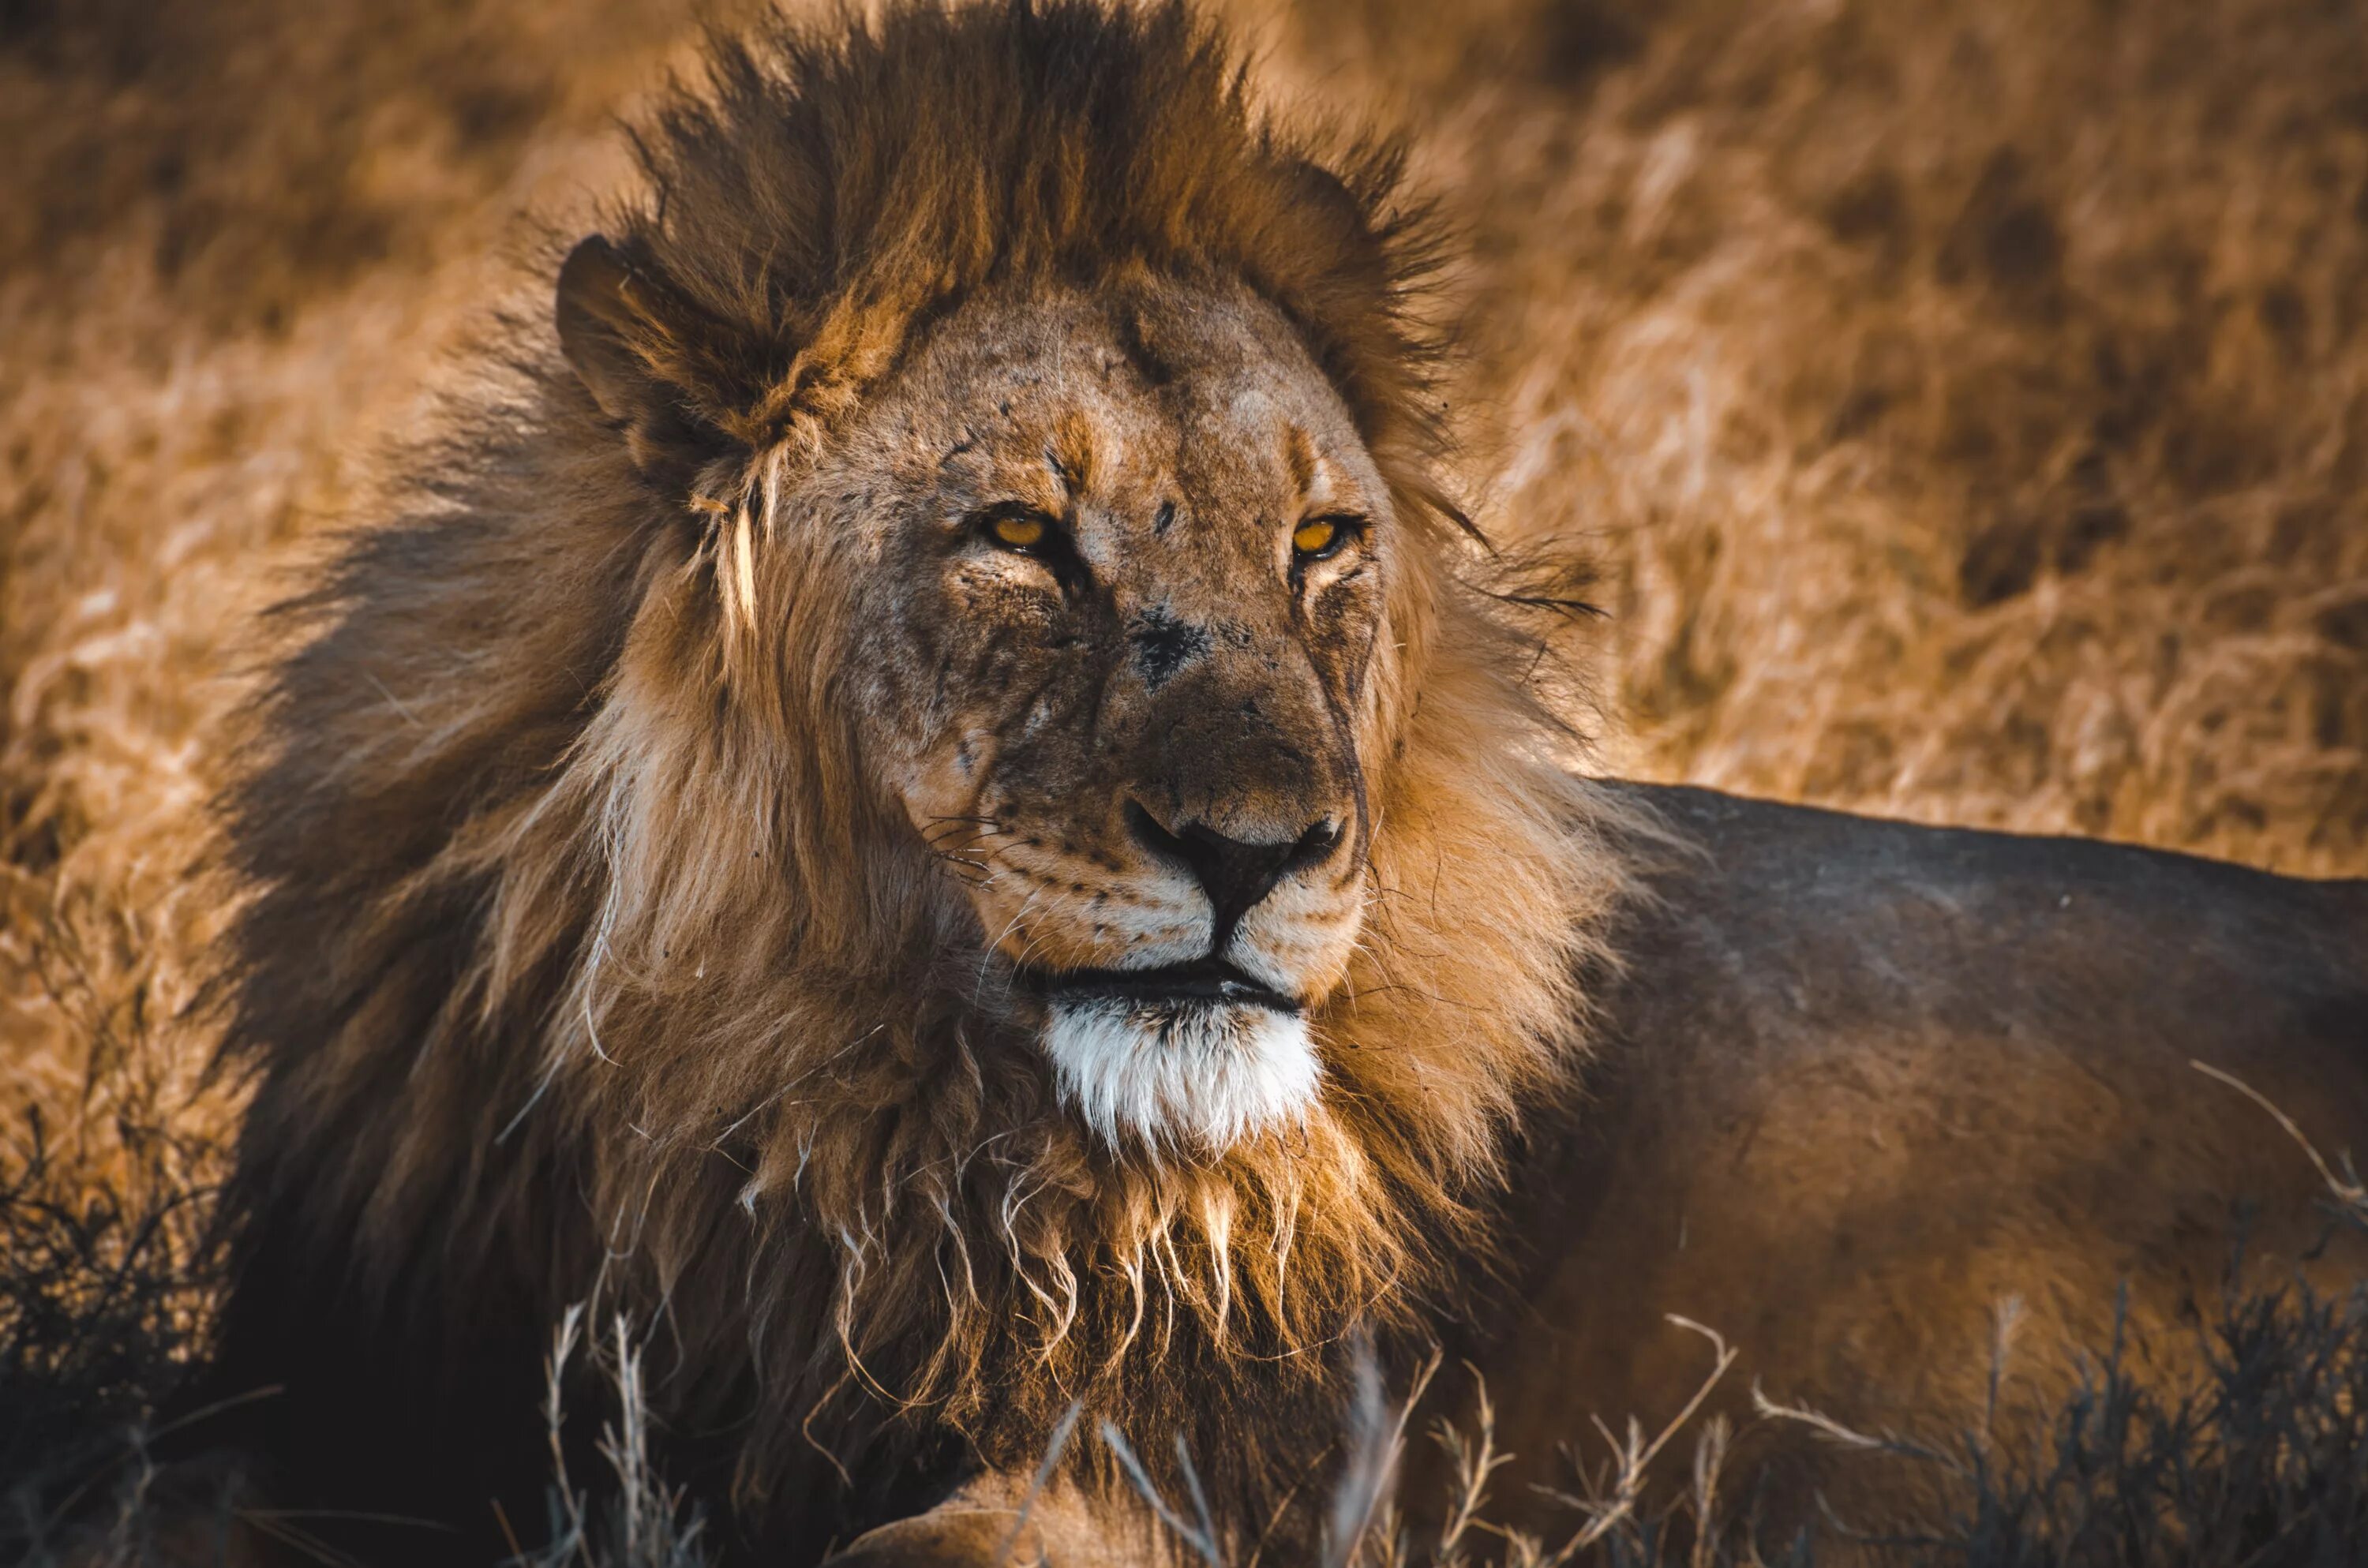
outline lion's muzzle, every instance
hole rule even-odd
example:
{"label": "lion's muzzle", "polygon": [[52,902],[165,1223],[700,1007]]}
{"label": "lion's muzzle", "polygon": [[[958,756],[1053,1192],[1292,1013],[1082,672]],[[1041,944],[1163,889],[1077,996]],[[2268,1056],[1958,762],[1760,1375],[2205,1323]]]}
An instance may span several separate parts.
{"label": "lion's muzzle", "polygon": [[1176,832],[1162,824],[1138,801],[1129,801],[1124,809],[1125,823],[1134,842],[1157,858],[1182,869],[1195,880],[1210,902],[1212,913],[1212,956],[1223,956],[1244,915],[1273,892],[1285,877],[1325,861],[1338,847],[1342,835],[1330,818],[1320,819],[1295,835],[1270,841],[1251,841],[1227,836],[1204,823],[1190,823]]}

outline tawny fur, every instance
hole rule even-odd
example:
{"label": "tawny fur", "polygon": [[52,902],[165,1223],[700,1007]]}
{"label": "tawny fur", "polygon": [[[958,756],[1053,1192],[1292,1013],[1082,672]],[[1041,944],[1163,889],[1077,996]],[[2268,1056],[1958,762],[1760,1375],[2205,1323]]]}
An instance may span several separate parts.
{"label": "tawny fur", "polygon": [[[1225,49],[1179,13],[1065,3],[910,11],[826,39],[782,25],[713,51],[709,85],[677,93],[642,137],[646,191],[610,217],[620,315],[586,326],[662,398],[626,409],[599,403],[538,323],[522,324],[293,617],[301,639],[257,711],[249,767],[230,805],[235,863],[253,897],[239,924],[234,1047],[260,1075],[230,1208],[246,1220],[248,1317],[269,1255],[351,1273],[358,1336],[432,1346],[471,1313],[552,1321],[577,1301],[648,1323],[667,1371],[652,1396],[676,1432],[725,1429],[748,1517],[794,1516],[830,1471],[863,1480],[943,1446],[1024,1468],[1072,1399],[1154,1454],[1190,1442],[1238,1529],[1253,1531],[1336,1414],[1348,1335],[1405,1325],[1452,1301],[1482,1258],[1504,1140],[1530,1099],[1565,1083],[1582,1048],[1580,976],[1623,889],[1622,812],[1572,770],[1584,756],[1564,689],[1541,682],[1537,642],[1486,588],[1495,566],[1445,503],[1421,296],[1431,243],[1384,150],[1329,147],[1255,119]],[[1179,291],[1279,312],[1386,480],[1394,536],[1389,634],[1355,724],[1370,904],[1348,972],[1310,1012],[1323,1085],[1308,1115],[1217,1151],[1111,1142],[1064,1104],[1042,1046],[979,983],[1008,958],[861,742],[880,685],[848,615],[863,558],[814,487],[926,335],[980,302]]]}

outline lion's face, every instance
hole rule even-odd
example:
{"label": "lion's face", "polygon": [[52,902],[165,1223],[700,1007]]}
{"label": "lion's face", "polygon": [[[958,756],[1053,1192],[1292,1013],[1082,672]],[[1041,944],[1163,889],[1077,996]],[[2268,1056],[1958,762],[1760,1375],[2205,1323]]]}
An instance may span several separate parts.
{"label": "lion's face", "polygon": [[1359,931],[1372,830],[1366,770],[1386,739],[1392,674],[1393,513],[1385,484],[1340,400],[1279,312],[1252,295],[1143,285],[1115,293],[975,301],[937,326],[813,479],[818,508],[848,508],[847,536],[867,552],[854,616],[860,744],[911,824],[973,907],[983,935],[978,990],[1035,1026],[1072,1103],[1107,1137],[1190,1138],[1214,1149],[1303,1113],[1321,1074],[1306,1015],[1342,982]]}

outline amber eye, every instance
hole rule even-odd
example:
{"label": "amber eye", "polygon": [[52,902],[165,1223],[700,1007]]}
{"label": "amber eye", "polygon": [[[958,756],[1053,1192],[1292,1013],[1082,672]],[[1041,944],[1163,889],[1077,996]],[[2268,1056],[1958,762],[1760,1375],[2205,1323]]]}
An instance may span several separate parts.
{"label": "amber eye", "polygon": [[1349,529],[1346,519],[1329,517],[1310,518],[1301,523],[1292,535],[1292,549],[1302,560],[1322,559],[1335,552],[1347,539]]}
{"label": "amber eye", "polygon": [[1014,550],[1025,550],[1034,548],[1042,542],[1048,529],[1043,519],[1025,515],[1006,515],[995,518],[990,525],[990,533],[998,543]]}

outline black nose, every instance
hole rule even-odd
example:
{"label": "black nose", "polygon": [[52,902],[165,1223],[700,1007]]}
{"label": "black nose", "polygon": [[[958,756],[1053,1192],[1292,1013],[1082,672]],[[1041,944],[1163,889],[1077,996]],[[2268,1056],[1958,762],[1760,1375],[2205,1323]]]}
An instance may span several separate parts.
{"label": "black nose", "polygon": [[1138,843],[1152,853],[1191,872],[1210,900],[1213,910],[1212,952],[1222,954],[1240,919],[1289,874],[1326,858],[1339,843],[1340,829],[1329,820],[1320,820],[1292,842],[1252,843],[1225,836],[1201,824],[1190,824],[1178,833],[1164,826],[1139,804],[1130,800],[1124,809],[1128,828]]}

